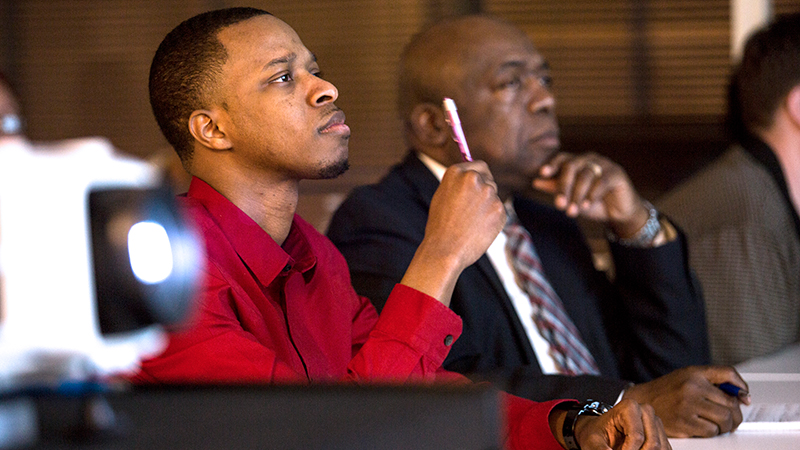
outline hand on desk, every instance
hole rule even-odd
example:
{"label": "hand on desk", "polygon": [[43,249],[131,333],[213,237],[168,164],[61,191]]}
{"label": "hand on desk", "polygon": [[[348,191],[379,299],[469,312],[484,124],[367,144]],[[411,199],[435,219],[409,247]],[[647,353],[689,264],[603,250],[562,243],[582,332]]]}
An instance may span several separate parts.
{"label": "hand on desk", "polygon": [[575,435],[577,442],[582,450],[596,450],[619,449],[632,450],[643,449],[650,450],[671,448],[660,419],[656,416],[652,407],[648,405],[640,405],[633,401],[624,399],[608,412],[600,416],[581,416],[575,426]]}
{"label": "hand on desk", "polygon": [[665,430],[670,437],[710,437],[734,430],[742,421],[741,403],[739,399],[722,391],[718,386],[725,381],[747,389],[747,384],[732,366],[695,366],[683,368],[649,382],[635,385],[625,391],[623,398],[651,405],[663,422]]}

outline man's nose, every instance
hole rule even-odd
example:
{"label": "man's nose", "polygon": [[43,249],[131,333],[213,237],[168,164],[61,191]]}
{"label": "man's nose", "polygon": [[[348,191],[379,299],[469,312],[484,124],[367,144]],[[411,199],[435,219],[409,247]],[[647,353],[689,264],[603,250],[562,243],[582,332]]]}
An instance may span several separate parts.
{"label": "man's nose", "polygon": [[313,85],[310,91],[309,102],[312,106],[319,106],[333,102],[338,98],[338,90],[333,84],[317,76],[313,76]]}
{"label": "man's nose", "polygon": [[532,77],[528,83],[529,89],[531,89],[531,97],[529,103],[529,110],[531,113],[552,112],[555,107],[555,98],[549,88],[541,81],[542,79],[538,77]]}

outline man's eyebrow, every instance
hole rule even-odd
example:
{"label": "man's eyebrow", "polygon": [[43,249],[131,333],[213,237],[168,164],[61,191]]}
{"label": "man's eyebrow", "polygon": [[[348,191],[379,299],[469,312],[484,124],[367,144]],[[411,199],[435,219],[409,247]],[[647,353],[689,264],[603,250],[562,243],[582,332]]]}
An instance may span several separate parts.
{"label": "man's eyebrow", "polygon": [[297,55],[295,53],[291,53],[286,55],[272,59],[264,66],[262,70],[265,70],[275,66],[285,64],[289,64],[293,62],[297,59]]}
{"label": "man's eyebrow", "polygon": [[[500,65],[499,70],[523,68],[527,66],[526,61],[522,60],[510,60],[505,62]],[[545,71],[550,69],[549,63],[545,60],[541,60],[534,69],[538,71],[539,70]]]}
{"label": "man's eyebrow", "polygon": [[[298,57],[297,53],[291,53],[271,60],[263,67],[262,71],[278,65],[286,64],[290,64],[296,61]],[[314,53],[310,53],[311,58],[312,62],[316,62],[317,58]]]}
{"label": "man's eyebrow", "polygon": [[521,60],[511,60],[503,62],[499,67],[499,70],[512,69],[514,69],[526,66],[525,62]]}

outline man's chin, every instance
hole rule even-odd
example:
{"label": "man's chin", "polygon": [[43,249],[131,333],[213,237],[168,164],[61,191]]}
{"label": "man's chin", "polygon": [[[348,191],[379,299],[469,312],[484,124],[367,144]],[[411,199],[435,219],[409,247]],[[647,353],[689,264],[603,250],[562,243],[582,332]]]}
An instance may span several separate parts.
{"label": "man's chin", "polygon": [[336,162],[321,169],[318,174],[318,179],[332,179],[336,178],[346,172],[350,167],[348,158],[344,159]]}

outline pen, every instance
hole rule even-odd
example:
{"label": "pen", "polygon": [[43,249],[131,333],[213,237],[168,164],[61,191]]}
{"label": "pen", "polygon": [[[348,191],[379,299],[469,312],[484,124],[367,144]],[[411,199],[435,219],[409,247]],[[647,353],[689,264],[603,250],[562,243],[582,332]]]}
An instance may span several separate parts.
{"label": "pen", "polygon": [[443,102],[443,106],[446,116],[446,120],[451,128],[453,139],[458,145],[464,161],[471,161],[473,160],[463,132],[455,103],[451,98],[444,97]]}
{"label": "pen", "polygon": [[738,398],[743,401],[750,396],[748,391],[733,384],[725,382],[718,385],[719,389],[720,389],[727,394]]}

